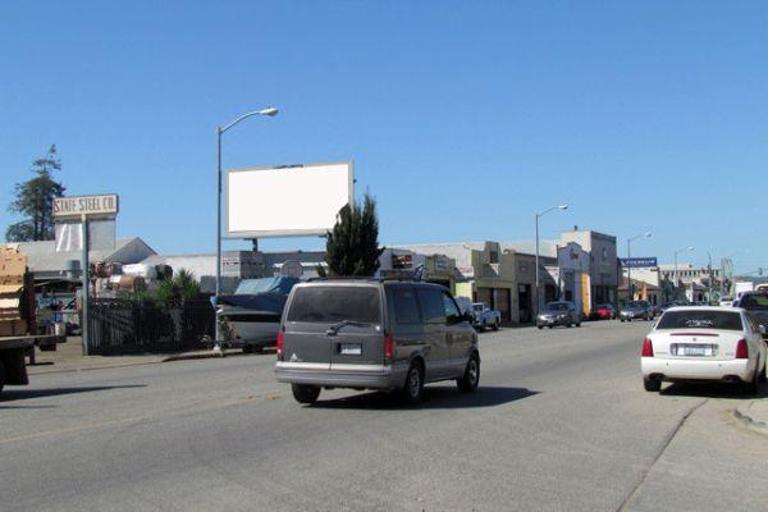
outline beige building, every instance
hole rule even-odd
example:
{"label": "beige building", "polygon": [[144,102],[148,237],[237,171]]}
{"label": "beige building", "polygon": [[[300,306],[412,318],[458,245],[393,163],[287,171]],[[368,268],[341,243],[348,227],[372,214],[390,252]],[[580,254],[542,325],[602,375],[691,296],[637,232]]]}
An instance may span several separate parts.
{"label": "beige building", "polygon": [[[474,302],[484,302],[500,312],[503,323],[524,323],[532,321],[533,290],[535,281],[535,256],[531,254],[521,253],[498,242],[485,241],[479,242],[441,243],[435,244],[416,244],[396,247],[395,249],[405,249],[421,254],[440,254],[454,261],[456,270],[455,295],[468,298]],[[540,274],[543,293],[548,290],[551,295],[557,296],[556,284],[542,267],[546,264],[551,264],[557,262],[553,257],[541,256],[542,270]]]}

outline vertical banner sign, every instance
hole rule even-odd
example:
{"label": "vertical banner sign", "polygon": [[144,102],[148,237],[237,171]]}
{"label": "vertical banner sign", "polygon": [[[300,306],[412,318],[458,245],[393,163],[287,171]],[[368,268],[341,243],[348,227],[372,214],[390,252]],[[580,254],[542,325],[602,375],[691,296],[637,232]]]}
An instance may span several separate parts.
{"label": "vertical banner sign", "polygon": [[581,285],[582,307],[584,315],[589,316],[591,312],[591,281],[590,276],[588,272],[581,272]]}

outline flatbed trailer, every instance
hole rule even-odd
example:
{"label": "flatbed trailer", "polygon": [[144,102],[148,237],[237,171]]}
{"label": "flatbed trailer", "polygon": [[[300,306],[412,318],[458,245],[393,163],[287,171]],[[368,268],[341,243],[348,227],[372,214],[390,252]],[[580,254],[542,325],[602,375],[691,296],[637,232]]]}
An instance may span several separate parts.
{"label": "flatbed trailer", "polygon": [[50,347],[66,341],[65,336],[55,335],[24,335],[22,336],[10,336],[0,337],[0,393],[6,385],[29,385],[29,380],[26,365],[26,357],[30,356],[30,365],[35,363],[35,347]]}

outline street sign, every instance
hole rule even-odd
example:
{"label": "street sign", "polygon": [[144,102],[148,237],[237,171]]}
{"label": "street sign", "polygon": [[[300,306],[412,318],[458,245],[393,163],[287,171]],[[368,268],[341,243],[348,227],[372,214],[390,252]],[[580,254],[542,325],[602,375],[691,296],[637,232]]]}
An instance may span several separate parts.
{"label": "street sign", "polygon": [[620,262],[623,268],[637,268],[658,267],[657,257],[634,257],[632,258],[620,258]]}
{"label": "street sign", "polygon": [[56,220],[67,218],[79,218],[83,215],[88,215],[90,219],[99,216],[114,217],[118,212],[118,194],[103,194],[105,195],[74,196],[55,198],[53,205],[53,216]]}

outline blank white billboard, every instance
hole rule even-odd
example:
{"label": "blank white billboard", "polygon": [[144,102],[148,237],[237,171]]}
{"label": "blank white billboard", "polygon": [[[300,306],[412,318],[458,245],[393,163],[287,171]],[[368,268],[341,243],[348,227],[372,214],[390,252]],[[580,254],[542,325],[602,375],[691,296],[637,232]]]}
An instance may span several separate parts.
{"label": "blank white billboard", "polygon": [[338,211],[353,200],[353,167],[351,162],[232,170],[227,171],[225,187],[226,213],[226,237],[244,239],[285,236],[322,235],[333,228]]}

